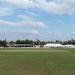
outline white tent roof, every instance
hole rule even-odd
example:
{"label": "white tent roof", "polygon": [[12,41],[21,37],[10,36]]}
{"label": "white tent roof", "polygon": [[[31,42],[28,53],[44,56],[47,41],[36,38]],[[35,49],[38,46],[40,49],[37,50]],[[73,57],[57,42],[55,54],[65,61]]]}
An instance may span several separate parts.
{"label": "white tent roof", "polygon": [[67,46],[75,46],[73,45],[64,45]]}
{"label": "white tent roof", "polygon": [[43,46],[47,47],[50,46],[51,47],[55,47],[64,46],[58,43],[49,43]]}
{"label": "white tent roof", "polygon": [[64,48],[75,48],[75,45],[63,45],[59,43],[49,43],[47,44],[46,44],[42,47],[47,48],[52,48],[50,47],[56,48],[58,47],[61,48],[59,47]]}

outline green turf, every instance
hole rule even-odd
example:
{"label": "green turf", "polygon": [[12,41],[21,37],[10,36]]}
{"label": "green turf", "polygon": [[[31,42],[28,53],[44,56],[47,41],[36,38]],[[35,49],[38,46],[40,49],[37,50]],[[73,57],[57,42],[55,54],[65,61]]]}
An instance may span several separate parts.
{"label": "green turf", "polygon": [[[0,50],[0,75],[75,75],[75,49],[66,49],[62,48],[58,49],[60,48],[54,49],[44,49],[40,48],[40,49],[38,48],[39,49],[27,48],[22,49],[20,48],[14,48],[16,49],[7,48],[3,49],[5,48],[1,49]],[[42,52],[44,51],[46,50],[48,52]],[[27,52],[28,49],[30,52]],[[14,50],[14,52],[11,51]],[[42,51],[41,53],[40,50]],[[37,51],[34,51],[35,50]],[[63,52],[64,51],[66,52]]]}

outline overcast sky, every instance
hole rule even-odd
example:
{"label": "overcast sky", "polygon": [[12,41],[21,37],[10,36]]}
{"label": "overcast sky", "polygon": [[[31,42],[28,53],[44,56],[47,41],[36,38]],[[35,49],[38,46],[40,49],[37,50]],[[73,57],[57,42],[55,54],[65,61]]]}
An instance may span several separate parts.
{"label": "overcast sky", "polygon": [[29,38],[27,39],[32,39],[49,40],[66,40],[74,38],[75,40],[75,0],[0,0],[0,39],[4,39],[5,37],[9,40],[24,39]]}

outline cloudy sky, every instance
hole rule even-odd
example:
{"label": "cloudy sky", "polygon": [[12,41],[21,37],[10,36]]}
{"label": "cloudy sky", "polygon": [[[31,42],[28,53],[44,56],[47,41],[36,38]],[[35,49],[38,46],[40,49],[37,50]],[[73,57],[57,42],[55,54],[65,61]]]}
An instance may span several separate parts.
{"label": "cloudy sky", "polygon": [[75,0],[0,0],[0,39],[4,39],[5,37],[9,40],[24,39],[28,38],[31,39],[50,40],[57,40],[57,39],[61,40],[65,40],[74,38],[75,40]]}

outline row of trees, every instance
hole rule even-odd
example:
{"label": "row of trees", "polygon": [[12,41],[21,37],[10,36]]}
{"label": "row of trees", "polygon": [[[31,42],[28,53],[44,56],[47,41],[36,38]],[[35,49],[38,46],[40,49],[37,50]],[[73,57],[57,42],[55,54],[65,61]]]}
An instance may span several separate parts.
{"label": "row of trees", "polygon": [[38,40],[35,41],[27,39],[26,40],[22,40],[12,41],[8,42],[11,44],[33,44],[34,43],[36,45],[43,44],[43,45],[47,42]]}
{"label": "row of trees", "polygon": [[34,40],[25,39],[27,40],[23,40],[11,41],[8,43],[13,44],[32,44],[34,41],[35,45],[43,44],[41,45],[43,45],[47,43],[59,43],[65,45],[66,44],[70,44],[75,45],[75,40],[73,39],[65,41],[58,41],[60,40],[52,41],[44,41],[38,40],[32,41]]}
{"label": "row of trees", "polygon": [[60,43],[64,45],[66,44],[70,44],[75,45],[75,40],[74,39],[66,41],[58,41],[60,40],[52,41],[47,41],[35,40],[35,41],[27,39],[25,40],[20,40],[12,41],[8,42],[5,38],[5,40],[0,40],[0,46],[6,47],[8,43],[9,44],[33,44],[34,43],[36,45],[40,45],[38,44],[43,45],[47,43]]}

